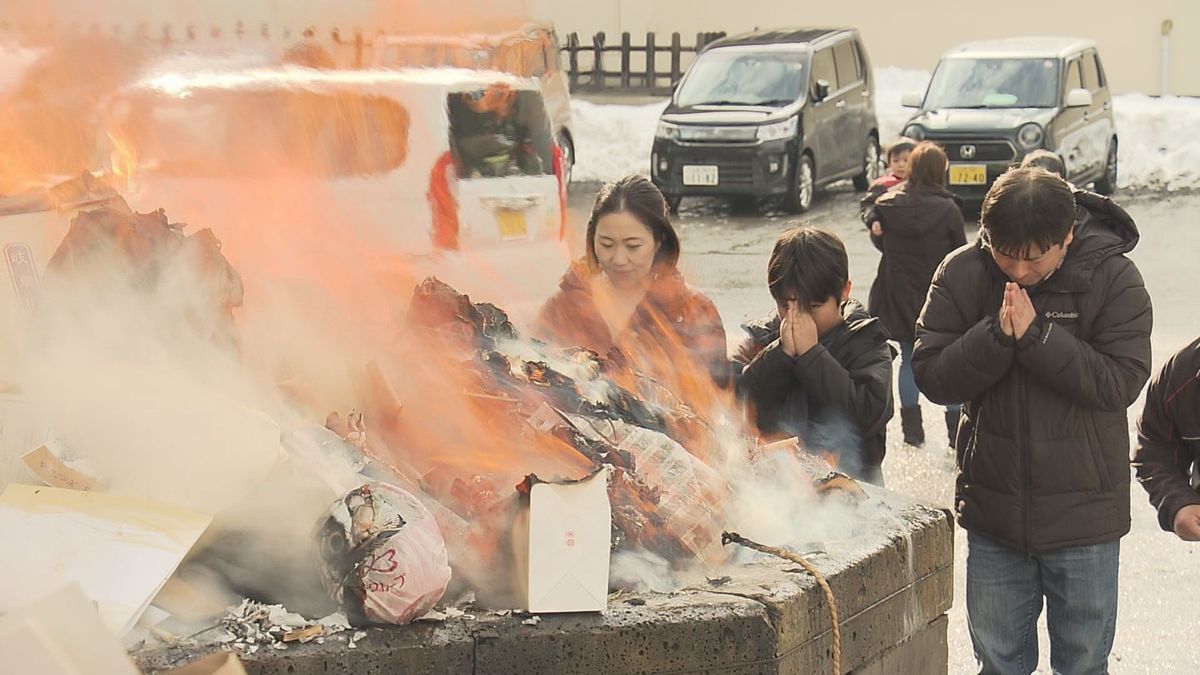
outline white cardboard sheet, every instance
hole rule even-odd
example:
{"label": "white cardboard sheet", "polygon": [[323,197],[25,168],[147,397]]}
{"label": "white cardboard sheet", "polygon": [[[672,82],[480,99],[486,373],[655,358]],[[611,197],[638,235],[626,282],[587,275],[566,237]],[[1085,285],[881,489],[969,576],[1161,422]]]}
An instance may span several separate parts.
{"label": "white cardboard sheet", "polygon": [[95,603],[104,625],[119,637],[132,627],[209,524],[210,516],[131,497],[16,484],[10,484],[0,497],[0,541],[6,542],[4,555],[0,559],[0,613],[13,610],[70,583],[77,583],[87,598]]}

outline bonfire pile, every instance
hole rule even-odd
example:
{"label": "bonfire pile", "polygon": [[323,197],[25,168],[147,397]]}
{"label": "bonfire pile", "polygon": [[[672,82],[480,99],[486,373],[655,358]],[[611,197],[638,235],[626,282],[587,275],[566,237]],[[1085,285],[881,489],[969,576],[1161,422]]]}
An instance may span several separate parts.
{"label": "bonfire pile", "polygon": [[[720,458],[738,454],[766,475],[786,475],[803,487],[854,489],[853,483],[789,444],[761,447],[749,438],[717,441],[713,420],[696,413],[657,383],[584,349],[558,349],[522,336],[501,308],[472,300],[432,277],[415,288],[407,318],[408,329],[424,339],[417,341],[463,375],[465,394],[488,433],[530,448],[552,449],[574,468],[574,474],[546,478],[574,480],[607,468],[612,516],[612,549],[648,550],[680,566],[694,561],[713,563],[723,559],[720,539],[734,488],[722,473]],[[314,528],[324,585],[354,623],[407,622],[431,608],[446,590],[448,556],[453,592],[477,591],[485,605],[512,607],[513,579],[506,576],[512,557],[511,529],[529,482],[457,465],[418,470],[404,455],[413,449],[404,407],[379,366],[371,365],[361,379],[356,411],[329,414],[319,435],[308,439],[309,454],[295,449],[298,436],[285,429],[283,442],[293,465],[311,464],[310,473],[321,473],[313,459],[338,460],[360,480]],[[181,266],[197,272],[208,286],[209,306],[195,308],[195,327],[206,338],[236,348],[233,312],[242,302],[241,278],[220,252],[220,244],[208,229],[187,236],[161,212],[135,214],[120,200],[78,216],[49,266],[47,278],[86,278],[94,267],[121,269],[134,284],[155,286]],[[274,616],[269,609],[244,604],[226,627],[239,641],[272,643],[282,633],[307,629],[306,637],[327,634],[329,629],[277,621],[258,631],[229,629]],[[397,560],[420,555],[420,542],[434,542],[423,586],[401,575],[389,577]]]}

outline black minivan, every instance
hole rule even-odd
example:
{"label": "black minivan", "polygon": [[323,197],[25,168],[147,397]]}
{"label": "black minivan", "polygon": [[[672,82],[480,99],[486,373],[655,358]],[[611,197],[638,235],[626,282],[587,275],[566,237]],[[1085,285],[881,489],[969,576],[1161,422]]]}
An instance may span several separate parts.
{"label": "black minivan", "polygon": [[810,208],[816,188],[851,177],[858,189],[865,189],[881,172],[879,137],[873,98],[873,78],[868,57],[857,31],[847,28],[760,31],[724,38],[707,45],[689,67],[660,118],[652,150],[652,181],[662,190],[674,211],[683,196],[727,196],[782,197],[786,208],[798,213]]}

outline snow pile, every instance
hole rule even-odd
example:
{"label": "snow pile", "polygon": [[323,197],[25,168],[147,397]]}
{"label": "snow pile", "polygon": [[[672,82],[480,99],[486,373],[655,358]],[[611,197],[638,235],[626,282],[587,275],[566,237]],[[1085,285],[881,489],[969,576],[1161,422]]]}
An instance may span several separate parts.
{"label": "snow pile", "polygon": [[[1167,191],[1200,189],[1200,99],[1174,97],[1156,98],[1140,94],[1114,96],[1114,112],[1119,139],[1119,186],[1124,189]],[[666,101],[645,105],[603,105],[576,99],[572,103],[577,151],[574,179],[581,181],[607,181],[629,173],[649,174],[650,151],[658,116],[666,105]],[[930,75],[927,71],[882,67],[875,70],[876,109],[881,140],[885,145],[896,138],[914,111],[900,106],[903,93],[925,91]]]}
{"label": "snow pile", "polygon": [[1154,98],[1139,93],[1114,97],[1113,107],[1119,140],[1118,169],[1118,184],[1123,188],[1172,191],[1200,188],[1200,99],[1174,97]]}
{"label": "snow pile", "polygon": [[666,106],[667,101],[644,105],[596,104],[576,98],[572,102],[571,110],[576,154],[576,164],[571,178],[575,181],[593,181],[604,182],[632,173],[649,175],[651,149],[658,118]]}

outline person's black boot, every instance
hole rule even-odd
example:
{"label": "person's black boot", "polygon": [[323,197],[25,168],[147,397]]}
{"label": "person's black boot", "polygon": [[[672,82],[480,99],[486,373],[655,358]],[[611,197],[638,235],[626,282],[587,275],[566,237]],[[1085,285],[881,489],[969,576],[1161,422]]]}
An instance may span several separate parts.
{"label": "person's black boot", "polygon": [[957,449],[956,446],[956,439],[961,413],[960,409],[954,408],[945,410],[945,418],[948,436],[949,447],[953,450]]}
{"label": "person's black boot", "polygon": [[906,444],[919,447],[925,443],[925,438],[920,405],[914,406],[902,407],[900,411],[904,441]]}

